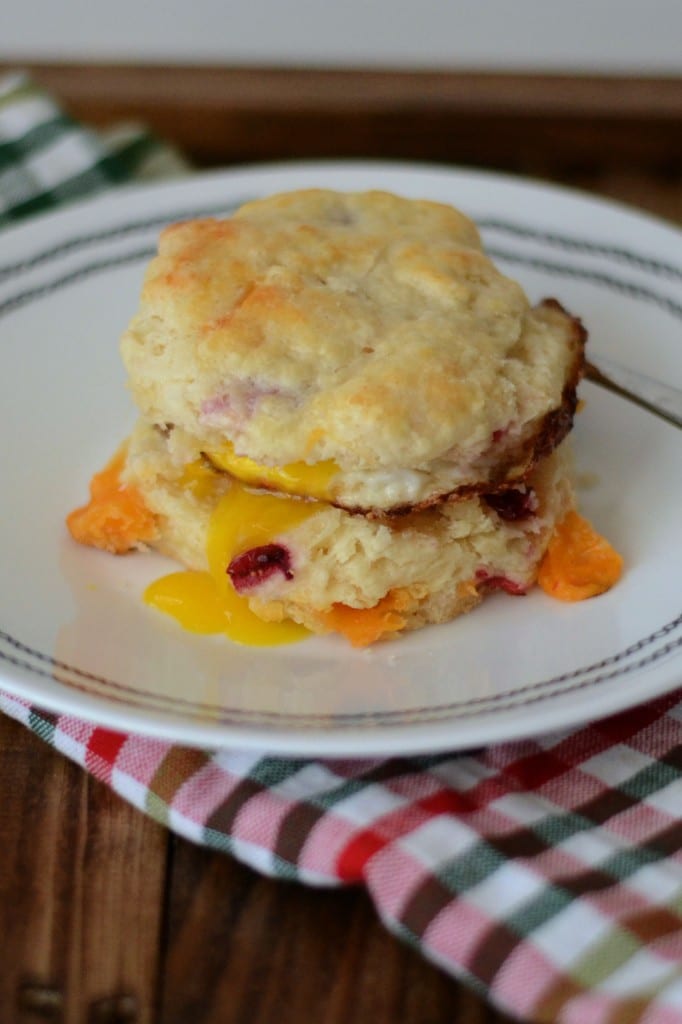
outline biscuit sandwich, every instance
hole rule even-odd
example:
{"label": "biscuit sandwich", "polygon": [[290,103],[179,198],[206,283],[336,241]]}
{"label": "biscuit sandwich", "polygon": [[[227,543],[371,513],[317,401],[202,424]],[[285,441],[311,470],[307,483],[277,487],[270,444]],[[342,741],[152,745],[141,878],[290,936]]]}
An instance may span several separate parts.
{"label": "biscuit sandwich", "polygon": [[194,630],[223,631],[244,642],[268,643],[295,637],[303,627],[314,632],[340,631],[357,646],[430,623],[445,622],[472,608],[492,589],[522,595],[535,583],[548,548],[575,507],[566,438],[572,427],[587,335],[581,323],[552,298],[532,307],[520,286],[500,272],[484,252],[475,224],[450,206],[378,192],[346,193],[315,189],[283,194],[245,204],[231,218],[189,221],[166,228],[144,281],[140,306],[120,344],[140,422],[117,458],[94,482],[91,503],[68,518],[75,539],[118,552],[149,545],[186,566],[151,586],[146,598]]}

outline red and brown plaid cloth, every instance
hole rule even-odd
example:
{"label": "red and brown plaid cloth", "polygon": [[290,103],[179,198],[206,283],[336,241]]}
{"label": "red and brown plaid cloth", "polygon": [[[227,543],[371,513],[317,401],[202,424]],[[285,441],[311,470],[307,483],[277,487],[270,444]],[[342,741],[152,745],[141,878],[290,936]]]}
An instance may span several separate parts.
{"label": "red and brown plaid cloth", "polygon": [[[682,691],[580,730],[473,752],[386,760],[295,760],[236,750],[200,751],[140,736],[119,734],[70,717],[51,714],[0,692],[0,710],[18,720],[140,809],[182,836],[239,858],[257,871],[311,885],[365,884],[385,925],[447,971],[470,984],[501,1009],[524,1020],[560,1024],[676,1024],[682,1020]],[[22,77],[0,82],[0,219],[6,222],[139,175],[151,152],[158,173],[169,169],[157,142],[128,136],[114,149],[66,117],[52,101]]]}
{"label": "red and brown plaid cloth", "polygon": [[140,809],[187,839],[223,851],[270,876],[321,886],[364,883],[385,926],[454,976],[471,984],[501,1009],[526,1020],[568,1024],[674,1024],[682,1021],[682,699],[682,692],[575,731],[463,753],[404,758],[361,760],[284,759],[257,752],[195,750],[144,737],[117,733],[71,717],[49,714],[1,693],[0,707]]}

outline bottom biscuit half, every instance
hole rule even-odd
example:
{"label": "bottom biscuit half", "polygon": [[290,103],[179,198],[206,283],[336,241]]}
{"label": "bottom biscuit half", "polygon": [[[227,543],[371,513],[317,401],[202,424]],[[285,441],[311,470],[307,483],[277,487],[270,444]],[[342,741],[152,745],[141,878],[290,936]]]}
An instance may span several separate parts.
{"label": "bottom biscuit half", "polygon": [[[144,542],[181,563],[194,574],[209,574],[222,594],[238,602],[263,623],[296,622],[317,633],[340,632],[358,647],[402,631],[450,620],[476,606],[489,591],[500,589],[514,595],[524,594],[536,581],[538,568],[556,526],[572,508],[571,461],[566,442],[537,466],[527,483],[517,490],[457,501],[385,521],[352,514],[325,503],[250,489],[201,459],[185,463],[163,433],[141,420],[128,443],[122,478],[154,516],[155,533]],[[174,600],[182,602],[182,580],[176,576]]]}

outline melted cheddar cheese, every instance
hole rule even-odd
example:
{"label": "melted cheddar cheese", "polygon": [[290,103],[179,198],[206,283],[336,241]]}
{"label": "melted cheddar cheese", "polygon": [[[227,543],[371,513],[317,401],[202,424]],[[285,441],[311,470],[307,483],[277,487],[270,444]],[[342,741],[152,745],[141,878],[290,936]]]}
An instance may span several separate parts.
{"label": "melted cheddar cheese", "polygon": [[556,528],[540,567],[537,581],[545,592],[555,598],[566,601],[578,601],[601,594],[612,587],[622,575],[623,559],[608,542],[594,530],[590,523],[576,512],[571,510]]}
{"label": "melted cheddar cheese", "polygon": [[125,460],[127,446],[123,445],[102,471],[94,475],[90,484],[90,496],[87,504],[71,512],[67,517],[66,524],[73,538],[80,543],[118,554],[126,553],[140,544],[152,541],[157,533],[156,520],[135,488],[122,482],[120,476]]}
{"label": "melted cheddar cheese", "polygon": [[389,592],[373,607],[362,609],[353,608],[340,603],[334,604],[328,612],[322,613],[320,617],[323,624],[329,630],[340,633],[346,637],[354,647],[366,647],[388,634],[398,632],[405,626],[406,620],[402,612],[406,611],[412,603],[406,590],[398,588]]}

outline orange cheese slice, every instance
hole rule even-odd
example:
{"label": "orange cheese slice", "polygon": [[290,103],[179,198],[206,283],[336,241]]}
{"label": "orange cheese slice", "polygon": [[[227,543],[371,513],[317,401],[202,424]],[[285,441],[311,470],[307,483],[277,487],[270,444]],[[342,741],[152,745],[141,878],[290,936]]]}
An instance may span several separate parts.
{"label": "orange cheese slice", "polygon": [[623,559],[607,540],[598,534],[587,520],[574,511],[570,511],[556,528],[541,564],[538,576],[538,583],[545,592],[555,598],[566,601],[578,601],[601,594],[611,588],[622,575]]}
{"label": "orange cheese slice", "polygon": [[123,445],[102,471],[94,475],[90,484],[90,500],[86,505],[75,510],[68,515],[66,522],[72,537],[80,543],[102,549],[115,554],[125,553],[140,543],[152,541],[157,531],[155,518],[136,489],[121,482],[120,476],[125,461],[126,449]]}
{"label": "orange cheese slice", "polygon": [[383,637],[399,631],[405,626],[406,620],[402,613],[408,609],[411,603],[409,596],[404,589],[398,588],[390,592],[373,607],[362,609],[358,609],[339,603],[332,605],[331,609],[320,616],[322,624],[329,630],[340,633],[346,637],[354,647],[366,647]]}

